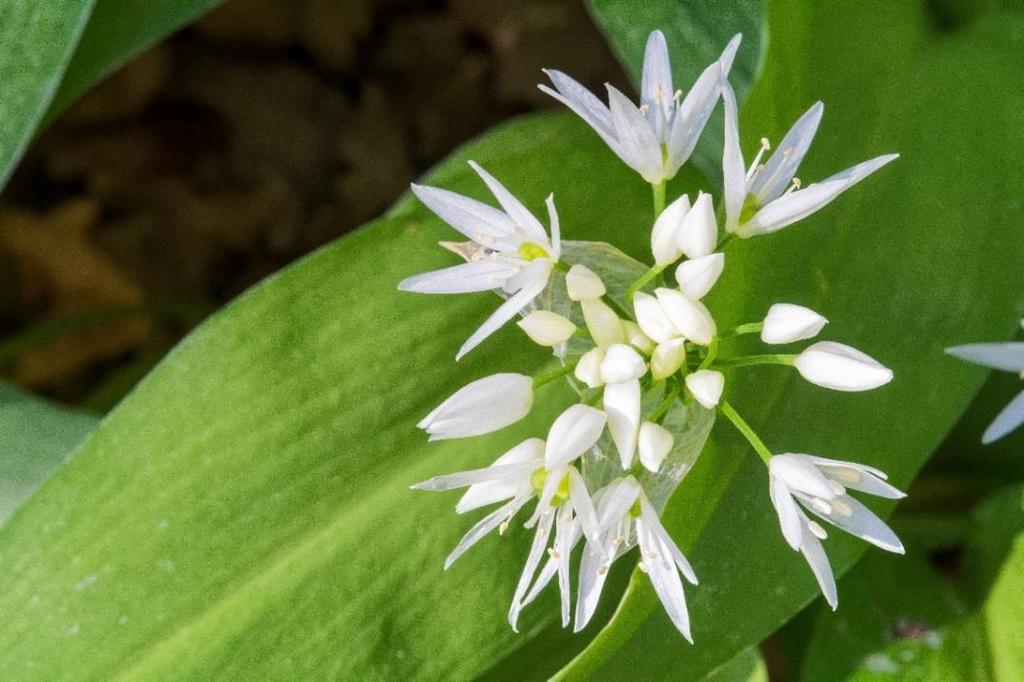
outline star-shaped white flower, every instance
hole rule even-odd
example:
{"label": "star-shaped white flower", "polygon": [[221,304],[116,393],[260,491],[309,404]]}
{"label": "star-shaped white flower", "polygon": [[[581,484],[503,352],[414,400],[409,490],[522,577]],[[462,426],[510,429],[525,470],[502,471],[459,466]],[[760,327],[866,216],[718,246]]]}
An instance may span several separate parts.
{"label": "star-shaped white flower", "polygon": [[546,198],[551,233],[550,238],[539,221],[504,186],[472,160],[469,165],[479,174],[501,206],[501,211],[476,200],[450,191],[426,186],[412,185],[413,192],[425,205],[446,222],[471,240],[470,244],[452,249],[467,259],[466,263],[410,277],[399,283],[399,290],[433,294],[451,294],[494,290],[509,296],[461,347],[455,359],[462,357],[503,325],[528,307],[546,286],[561,249],[559,223],[552,196]]}
{"label": "star-shaped white flower", "polygon": [[899,154],[887,154],[861,163],[802,189],[795,175],[815,135],[823,110],[822,102],[815,103],[789,130],[767,162],[761,164],[762,154],[769,149],[766,141],[762,140],[762,147],[748,169],[744,165],[739,139],[737,105],[734,93],[728,83],[723,83],[722,94],[725,111],[725,143],[723,157],[724,195],[727,231],[744,238],[778,231],[804,218],[825,206],[847,189],[896,158]]}
{"label": "star-shaped white flower", "polygon": [[[958,358],[989,368],[1016,373],[1024,380],[1024,342],[1007,342],[1003,343],[981,343],[950,347],[946,352]],[[982,436],[982,444],[989,444],[1005,436],[1024,423],[1024,391],[1022,391],[1000,412]],[[1020,323],[1024,328],[1024,319]]]}
{"label": "star-shaped white flower", "polygon": [[738,34],[730,41],[717,61],[705,69],[686,96],[674,89],[668,51],[664,36],[659,30],[650,34],[645,50],[641,90],[641,103],[638,108],[620,91],[611,85],[607,86],[609,102],[607,106],[574,79],[557,70],[545,70],[555,89],[540,84],[539,89],[565,104],[593,128],[618,157],[636,171],[649,183],[660,183],[672,178],[689,158],[717,102],[723,82],[729,71],[741,38]]}
{"label": "star-shaped white flower", "polygon": [[595,495],[599,520],[600,535],[597,544],[589,538],[581,561],[574,630],[578,632],[586,626],[594,614],[611,563],[635,544],[640,544],[640,569],[647,573],[656,592],[672,622],[684,637],[692,643],[689,617],[680,574],[693,585],[697,584],[697,578],[690,564],[660,522],[659,516],[638,482],[631,475],[611,483]]}
{"label": "star-shaped white flower", "polygon": [[773,456],[769,461],[770,493],[772,503],[778,515],[783,535],[790,546],[804,555],[828,603],[835,610],[838,600],[834,576],[820,541],[827,536],[823,528],[807,516],[805,510],[841,529],[882,549],[900,554],[904,552],[903,545],[887,524],[854,498],[847,494],[847,488],[890,499],[901,499],[905,494],[886,482],[886,475],[881,471],[864,465],[801,454],[787,453]]}

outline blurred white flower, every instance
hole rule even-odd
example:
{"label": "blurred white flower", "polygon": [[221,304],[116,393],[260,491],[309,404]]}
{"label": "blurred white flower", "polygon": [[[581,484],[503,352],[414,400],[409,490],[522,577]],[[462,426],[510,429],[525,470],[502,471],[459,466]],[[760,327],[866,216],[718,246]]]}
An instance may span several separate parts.
{"label": "blurred white flower", "polygon": [[763,322],[763,327],[760,337],[763,342],[769,344],[786,344],[815,337],[824,328],[828,320],[811,309],[797,305],[785,303],[779,303],[771,306]]}
{"label": "blurred white flower", "polygon": [[515,373],[499,373],[476,380],[465,386],[444,401],[416,425],[428,433],[431,441],[476,436],[499,430],[523,418],[529,413],[533,399],[533,378]]}
{"label": "blurred white flower", "polygon": [[833,342],[823,341],[814,344],[803,351],[794,359],[794,364],[799,373],[808,381],[817,385],[834,390],[850,392],[871,390],[888,383],[893,377],[893,372],[865,354],[849,346]]}
{"label": "blurred white flower", "polygon": [[578,632],[584,628],[593,616],[611,563],[635,543],[640,545],[640,567],[648,575],[654,589],[673,624],[688,641],[692,642],[688,612],[680,574],[695,586],[698,581],[692,567],[662,525],[657,513],[637,481],[631,475],[610,484],[596,494],[599,523],[599,539],[597,543],[588,538],[581,562],[574,630]]}
{"label": "blurred white flower", "polygon": [[551,234],[550,239],[539,221],[499,182],[475,162],[469,163],[484,181],[500,205],[502,210],[447,190],[412,184],[413,193],[439,217],[471,240],[471,245],[456,250],[470,262],[406,278],[399,285],[399,290],[432,294],[451,294],[492,290],[501,291],[509,296],[461,347],[455,359],[459,359],[531,304],[546,286],[553,267],[560,257],[560,237],[558,216],[551,195],[546,200],[549,216]]}
{"label": "blurred white flower", "polygon": [[787,453],[773,456],[769,461],[770,495],[785,539],[792,548],[802,553],[810,566],[828,603],[835,610],[838,600],[834,577],[820,541],[827,536],[823,528],[805,514],[805,510],[841,529],[882,549],[900,554],[904,552],[903,545],[887,524],[845,491],[851,489],[890,499],[901,499],[905,494],[886,482],[884,473],[868,466],[807,455]]}
{"label": "blurred white flower", "polygon": [[667,47],[664,36],[659,30],[650,34],[645,51],[641,90],[641,104],[638,108],[622,93],[611,85],[607,85],[609,101],[607,106],[574,79],[557,70],[545,70],[555,88],[539,85],[541,90],[562,102],[589,124],[620,159],[636,171],[648,182],[657,184],[672,178],[689,158],[717,102],[723,82],[728,74],[741,37],[737,35],[728,44],[717,61],[705,69],[686,96],[674,89]]}
{"label": "blurred white flower", "polygon": [[[1024,342],[1007,342],[1003,343],[981,343],[964,345],[948,348],[946,352],[958,358],[989,368],[1016,373],[1024,380]],[[1008,434],[1024,423],[1024,392],[1021,392],[1001,411],[982,435],[982,444],[989,444]],[[1024,328],[1024,319],[1021,324]]]}
{"label": "blurred white flower", "polygon": [[777,231],[821,209],[844,191],[896,158],[898,154],[883,155],[861,163],[823,180],[800,189],[800,183],[795,174],[814,137],[823,112],[822,102],[815,103],[789,130],[767,162],[761,163],[762,154],[770,149],[767,140],[762,140],[761,148],[749,168],[745,168],[739,140],[737,105],[734,93],[728,83],[723,83],[722,94],[725,111],[725,144],[723,156],[724,196],[727,231],[744,238]]}

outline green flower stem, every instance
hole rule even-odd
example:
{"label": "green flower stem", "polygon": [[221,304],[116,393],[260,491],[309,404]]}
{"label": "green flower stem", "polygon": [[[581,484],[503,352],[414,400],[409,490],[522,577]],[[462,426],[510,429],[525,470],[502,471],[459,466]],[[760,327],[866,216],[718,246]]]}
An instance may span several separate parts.
{"label": "green flower stem", "polygon": [[655,220],[663,211],[666,204],[666,182],[664,181],[658,183],[651,183],[652,190],[654,214]]}
{"label": "green flower stem", "polygon": [[703,360],[697,369],[707,369],[715,359],[717,356],[719,344],[719,338],[715,337],[707,348],[707,352]]}
{"label": "green flower stem", "polygon": [[627,299],[630,303],[638,291],[651,281],[660,275],[664,271],[667,266],[661,266],[655,265],[642,276],[632,283],[627,290]]}
{"label": "green flower stem", "polygon": [[660,424],[661,420],[678,396],[680,389],[679,384],[674,384],[672,388],[666,391],[665,397],[659,405],[650,414],[646,420]]}
{"label": "green flower stem", "polygon": [[715,251],[722,251],[727,244],[734,238],[735,234],[733,233],[725,233],[719,241],[716,247]]}
{"label": "green flower stem", "polygon": [[534,390],[542,386],[566,375],[574,371],[578,362],[577,361],[540,374],[534,377]]}
{"label": "green flower stem", "polygon": [[728,402],[723,400],[719,405],[719,409],[724,416],[731,422],[750,444],[764,462],[767,465],[773,454],[751,427],[736,411]]}
{"label": "green flower stem", "polygon": [[764,354],[760,355],[743,356],[732,358],[725,358],[717,361],[716,367],[723,368],[760,365],[781,365],[792,366],[797,356],[796,354]]}
{"label": "green flower stem", "polygon": [[731,330],[720,333],[720,338],[726,338],[743,335],[759,333],[763,330],[763,322],[754,322],[740,325]]}

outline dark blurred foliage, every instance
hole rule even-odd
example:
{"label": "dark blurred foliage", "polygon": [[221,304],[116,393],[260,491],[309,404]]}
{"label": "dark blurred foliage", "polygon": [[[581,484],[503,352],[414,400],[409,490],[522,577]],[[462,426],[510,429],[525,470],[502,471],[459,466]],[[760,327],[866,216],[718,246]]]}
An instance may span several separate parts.
{"label": "dark blurred foliage", "polygon": [[427,0],[234,0],[142,56],[80,101],[36,141],[4,195],[0,214],[0,364],[4,377],[34,391],[100,410],[109,408],[198,321],[249,286],[307,252],[379,216],[416,177],[463,142],[511,116],[556,104],[536,89],[543,67],[561,67],[596,89],[608,78],[625,87],[627,80],[581,3],[571,1]]}

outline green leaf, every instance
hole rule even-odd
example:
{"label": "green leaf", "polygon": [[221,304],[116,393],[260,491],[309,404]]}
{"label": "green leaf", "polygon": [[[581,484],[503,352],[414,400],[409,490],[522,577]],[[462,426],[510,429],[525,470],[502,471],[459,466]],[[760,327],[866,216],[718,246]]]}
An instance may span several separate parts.
{"label": "green leaf", "polygon": [[45,121],[50,122],[93,84],[107,76],[160,39],[193,21],[206,12],[221,4],[224,0],[146,0],[142,2],[126,2],[122,0],[96,0],[95,8],[81,37],[78,47],[46,114]]}
{"label": "green leaf", "polygon": [[[687,92],[702,71],[719,57],[724,47],[736,33],[743,33],[743,43],[730,72],[730,80],[741,102],[747,96],[762,68],[766,42],[766,0],[742,0],[738,2],[715,3],[710,12],[706,3],[678,0],[667,2],[640,2],[636,0],[588,0],[588,7],[631,76],[635,86],[639,87],[645,47],[649,34],[656,29],[664,33],[669,48],[675,87]],[[710,178],[720,179],[723,124],[722,116],[716,113],[709,122],[704,135],[691,160]]]}
{"label": "green leaf", "polygon": [[0,0],[0,81],[3,91],[0,101],[0,188],[4,184],[23,153],[58,87],[93,6],[93,0],[40,0],[27,2],[20,0]]}
{"label": "green leaf", "polygon": [[717,669],[707,676],[706,682],[768,682],[769,678],[766,666],[757,649],[753,647],[745,650],[730,661]]}
{"label": "green leaf", "polygon": [[[905,486],[967,405],[981,378],[976,371],[955,366],[941,350],[962,338],[1007,338],[1020,317],[1024,272],[1018,226],[1005,215],[1005,203],[1023,181],[1021,165],[1005,140],[1024,124],[1024,92],[1017,78],[1013,31],[1020,28],[1019,16],[996,17],[933,41],[921,7],[898,3],[883,6],[777,3],[769,15],[773,35],[766,70],[743,112],[744,145],[748,155],[763,132],[775,140],[817,97],[826,101],[826,116],[800,176],[818,179],[870,156],[896,150],[904,156],[814,218],[769,239],[753,239],[731,250],[729,271],[708,307],[725,312],[722,328],[763,315],[770,301],[789,301],[810,306],[833,320],[826,337],[846,341],[895,368],[896,381],[869,395],[827,395],[775,370],[764,370],[761,377],[729,379],[730,394],[773,448],[868,462],[882,467]],[[764,469],[738,438],[717,436],[669,507],[668,526],[692,558],[702,585],[689,593],[696,646],[690,647],[677,638],[646,581],[636,574],[614,621],[561,676],[566,679],[605,679],[634,674],[639,660],[653,677],[694,678],[775,630],[817,593],[803,560],[784,546],[768,498]],[[865,548],[845,536],[825,543],[840,575]],[[987,179],[960,191],[963,177]]]}
{"label": "green leaf", "polygon": [[94,417],[62,408],[32,396],[0,382],[0,432],[3,436],[3,456],[0,460],[0,525],[6,522],[14,512],[64,461],[75,447],[98,423]]}
{"label": "green leaf", "polygon": [[982,505],[975,514],[975,525],[964,568],[969,593],[980,602],[980,607],[969,615],[941,630],[915,633],[866,658],[861,666],[849,679],[859,682],[908,679],[969,680],[973,682],[1017,679],[1024,668],[1024,639],[1019,624],[1024,616],[1024,489],[1016,487],[999,494]]}

